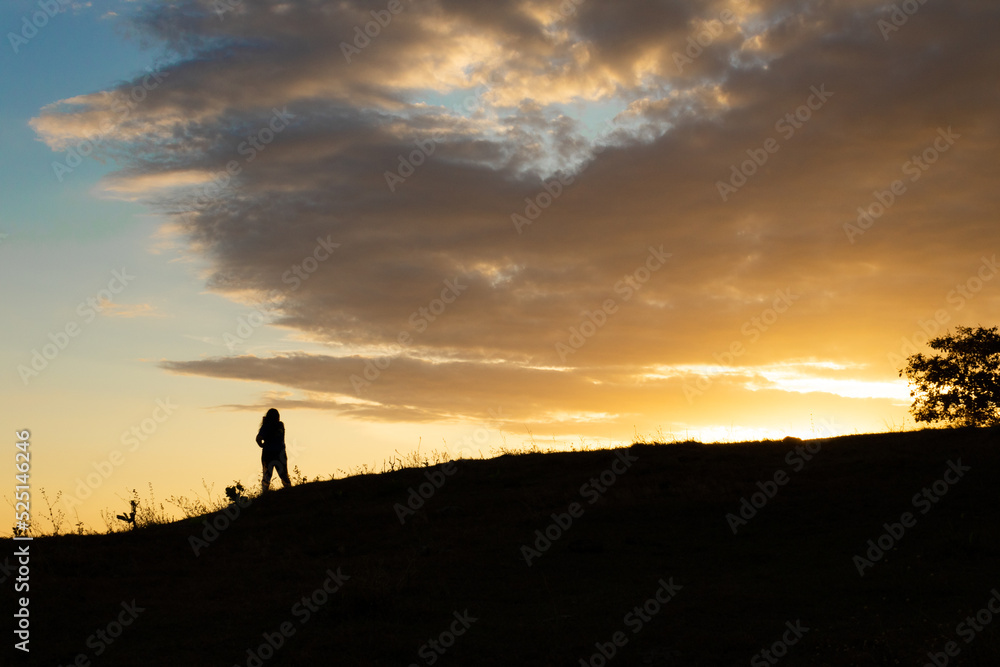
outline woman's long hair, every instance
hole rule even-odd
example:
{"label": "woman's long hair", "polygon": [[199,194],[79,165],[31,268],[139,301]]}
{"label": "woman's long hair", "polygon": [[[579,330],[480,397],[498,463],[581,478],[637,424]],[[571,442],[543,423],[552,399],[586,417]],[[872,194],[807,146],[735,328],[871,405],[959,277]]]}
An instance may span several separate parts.
{"label": "woman's long hair", "polygon": [[277,409],[271,408],[266,413],[261,422],[260,429],[273,429],[280,421],[279,413]]}

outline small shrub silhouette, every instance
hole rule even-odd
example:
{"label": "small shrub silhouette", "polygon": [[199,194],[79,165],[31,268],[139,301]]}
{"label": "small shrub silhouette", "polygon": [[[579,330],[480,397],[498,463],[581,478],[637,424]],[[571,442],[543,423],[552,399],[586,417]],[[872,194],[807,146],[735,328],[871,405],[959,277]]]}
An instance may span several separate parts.
{"label": "small shrub silhouette", "polygon": [[52,535],[60,535],[62,525],[65,521],[65,513],[59,507],[59,501],[63,494],[62,491],[58,491],[55,496],[54,500],[49,499],[44,488],[40,488],[40,493],[47,506],[48,511],[47,515],[43,514],[52,526]]}
{"label": "small shrub silhouette", "polygon": [[239,481],[234,481],[234,485],[225,488],[225,493],[231,502],[243,506],[250,502],[249,498],[245,493],[246,490]]}
{"label": "small shrub silhouette", "polygon": [[131,529],[136,528],[136,514],[138,505],[138,501],[134,499],[130,501],[131,507],[131,512],[128,514],[120,514],[116,516],[116,518],[129,524]]}

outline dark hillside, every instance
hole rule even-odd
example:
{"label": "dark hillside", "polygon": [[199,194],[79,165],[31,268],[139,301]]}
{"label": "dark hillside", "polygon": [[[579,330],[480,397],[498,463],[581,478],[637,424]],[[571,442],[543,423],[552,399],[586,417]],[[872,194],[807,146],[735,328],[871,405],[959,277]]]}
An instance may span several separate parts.
{"label": "dark hillside", "polygon": [[[995,429],[863,435],[814,442],[811,461],[793,452],[799,441],[717,445],[639,445],[616,451],[521,455],[457,462],[451,476],[439,467],[315,483],[277,491],[251,504],[195,556],[189,536],[203,537],[204,520],[189,520],[115,535],[45,537],[32,541],[32,662],[36,665],[234,666],[363,665],[685,665],[924,665],[932,651],[955,665],[996,665],[1000,659],[1000,621],[959,625],[984,608],[1000,585],[1000,450]],[[431,474],[444,482],[402,526],[394,507]],[[742,499],[761,491],[758,482],[774,495],[734,534],[726,515],[738,513]],[[860,575],[856,562],[880,536],[889,550]],[[11,580],[4,585],[4,609],[13,609]],[[15,543],[5,539],[1,557],[14,553]],[[522,544],[537,549],[528,567]],[[551,546],[536,539],[549,528]],[[949,641],[957,658],[943,654]]]}

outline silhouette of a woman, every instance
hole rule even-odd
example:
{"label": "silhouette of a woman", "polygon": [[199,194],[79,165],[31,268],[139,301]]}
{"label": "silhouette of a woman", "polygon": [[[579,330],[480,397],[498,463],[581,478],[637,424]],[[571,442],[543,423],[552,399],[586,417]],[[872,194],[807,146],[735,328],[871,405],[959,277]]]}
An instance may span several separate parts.
{"label": "silhouette of a woman", "polygon": [[278,411],[273,408],[268,410],[262,420],[256,439],[258,445],[262,450],[261,460],[263,467],[262,491],[268,490],[273,471],[276,469],[284,488],[291,487],[287,469],[287,457],[284,438],[285,433],[284,424],[280,420]]}

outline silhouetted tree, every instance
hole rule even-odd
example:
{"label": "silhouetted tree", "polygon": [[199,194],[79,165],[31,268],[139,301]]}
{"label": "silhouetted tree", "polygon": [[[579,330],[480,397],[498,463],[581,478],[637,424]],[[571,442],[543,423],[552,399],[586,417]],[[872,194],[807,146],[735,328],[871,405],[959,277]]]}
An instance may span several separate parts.
{"label": "silhouetted tree", "polygon": [[954,334],[948,333],[927,342],[930,348],[942,352],[933,356],[918,354],[908,357],[906,367],[900,371],[900,377],[905,374],[911,384],[915,385],[911,391],[914,401],[910,409],[917,422],[943,422],[960,426],[983,426],[1000,424],[1000,334],[997,327],[975,329],[959,326]]}

